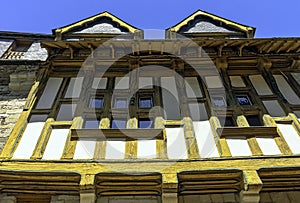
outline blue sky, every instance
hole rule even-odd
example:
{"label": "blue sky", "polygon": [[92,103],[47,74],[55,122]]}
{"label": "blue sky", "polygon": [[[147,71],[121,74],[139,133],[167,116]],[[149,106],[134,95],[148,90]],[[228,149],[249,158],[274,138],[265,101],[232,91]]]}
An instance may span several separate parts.
{"label": "blue sky", "polygon": [[7,31],[28,32],[41,33],[50,33],[53,28],[61,27],[104,11],[108,11],[132,25],[142,29],[165,29],[172,26],[199,9],[206,11],[231,20],[257,28],[256,37],[300,37],[300,0],[287,0],[283,1],[271,0],[251,0],[247,1],[241,0],[153,0],[151,1],[141,0],[53,0],[49,1],[45,0],[5,0],[1,2],[0,23],[0,31]]}

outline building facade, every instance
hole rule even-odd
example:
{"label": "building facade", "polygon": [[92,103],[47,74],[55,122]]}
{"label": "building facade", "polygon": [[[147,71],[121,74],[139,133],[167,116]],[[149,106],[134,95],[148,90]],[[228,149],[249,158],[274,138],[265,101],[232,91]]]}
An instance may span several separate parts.
{"label": "building facade", "polygon": [[12,203],[23,202],[80,203],[109,202],[185,203],[196,202],[214,203],[221,202],[298,202],[300,198],[300,48],[300,40],[296,38],[255,38],[255,28],[237,23],[203,11],[199,10],[177,24],[165,30],[164,39],[147,38],[145,32],[125,22],[108,12],[104,12],[66,26],[52,30],[52,35],[0,32],[1,110],[1,137],[3,145],[0,156],[1,160],[0,174],[1,184],[0,202]]}

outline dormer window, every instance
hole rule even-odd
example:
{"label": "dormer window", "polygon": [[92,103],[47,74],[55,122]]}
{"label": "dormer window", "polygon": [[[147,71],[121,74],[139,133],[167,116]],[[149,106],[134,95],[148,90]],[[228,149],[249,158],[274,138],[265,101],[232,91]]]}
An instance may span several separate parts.
{"label": "dormer window", "polygon": [[32,43],[32,41],[24,41],[16,40],[11,46],[8,50],[3,56],[2,58],[7,59],[22,59],[30,47]]}

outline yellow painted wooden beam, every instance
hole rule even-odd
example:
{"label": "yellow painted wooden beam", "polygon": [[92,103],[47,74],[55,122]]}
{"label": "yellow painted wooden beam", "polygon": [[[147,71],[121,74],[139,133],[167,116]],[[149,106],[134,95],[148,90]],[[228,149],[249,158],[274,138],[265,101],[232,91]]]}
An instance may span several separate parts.
{"label": "yellow painted wooden beam", "polygon": [[[125,158],[128,159],[136,159],[137,157],[137,153],[138,141],[134,140],[135,141],[126,141],[125,148]],[[127,124],[127,128],[138,128],[138,122],[137,118],[132,118],[128,120]]]}
{"label": "yellow painted wooden beam", "polygon": [[[105,141],[96,141],[96,143],[94,155],[94,159],[97,160],[105,159],[106,151],[107,142]],[[99,128],[102,129],[106,129],[110,128],[110,122],[109,118],[102,118],[99,124]]]}

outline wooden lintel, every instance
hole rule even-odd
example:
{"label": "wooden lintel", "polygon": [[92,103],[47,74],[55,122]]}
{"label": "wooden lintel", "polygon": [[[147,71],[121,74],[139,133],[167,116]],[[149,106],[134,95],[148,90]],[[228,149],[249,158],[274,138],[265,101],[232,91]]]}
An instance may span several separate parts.
{"label": "wooden lintel", "polygon": [[95,140],[99,141],[114,140],[114,141],[118,140],[122,141],[129,140],[146,140],[163,139],[163,129],[71,129],[71,140]]}
{"label": "wooden lintel", "polygon": [[262,127],[256,126],[254,127],[225,127],[217,128],[217,130],[216,130],[220,137],[222,138],[227,137],[225,138],[231,137],[244,136],[247,138],[258,136],[260,137],[265,136],[270,137],[270,136],[274,137],[278,137],[279,136],[277,132],[277,127]]}

